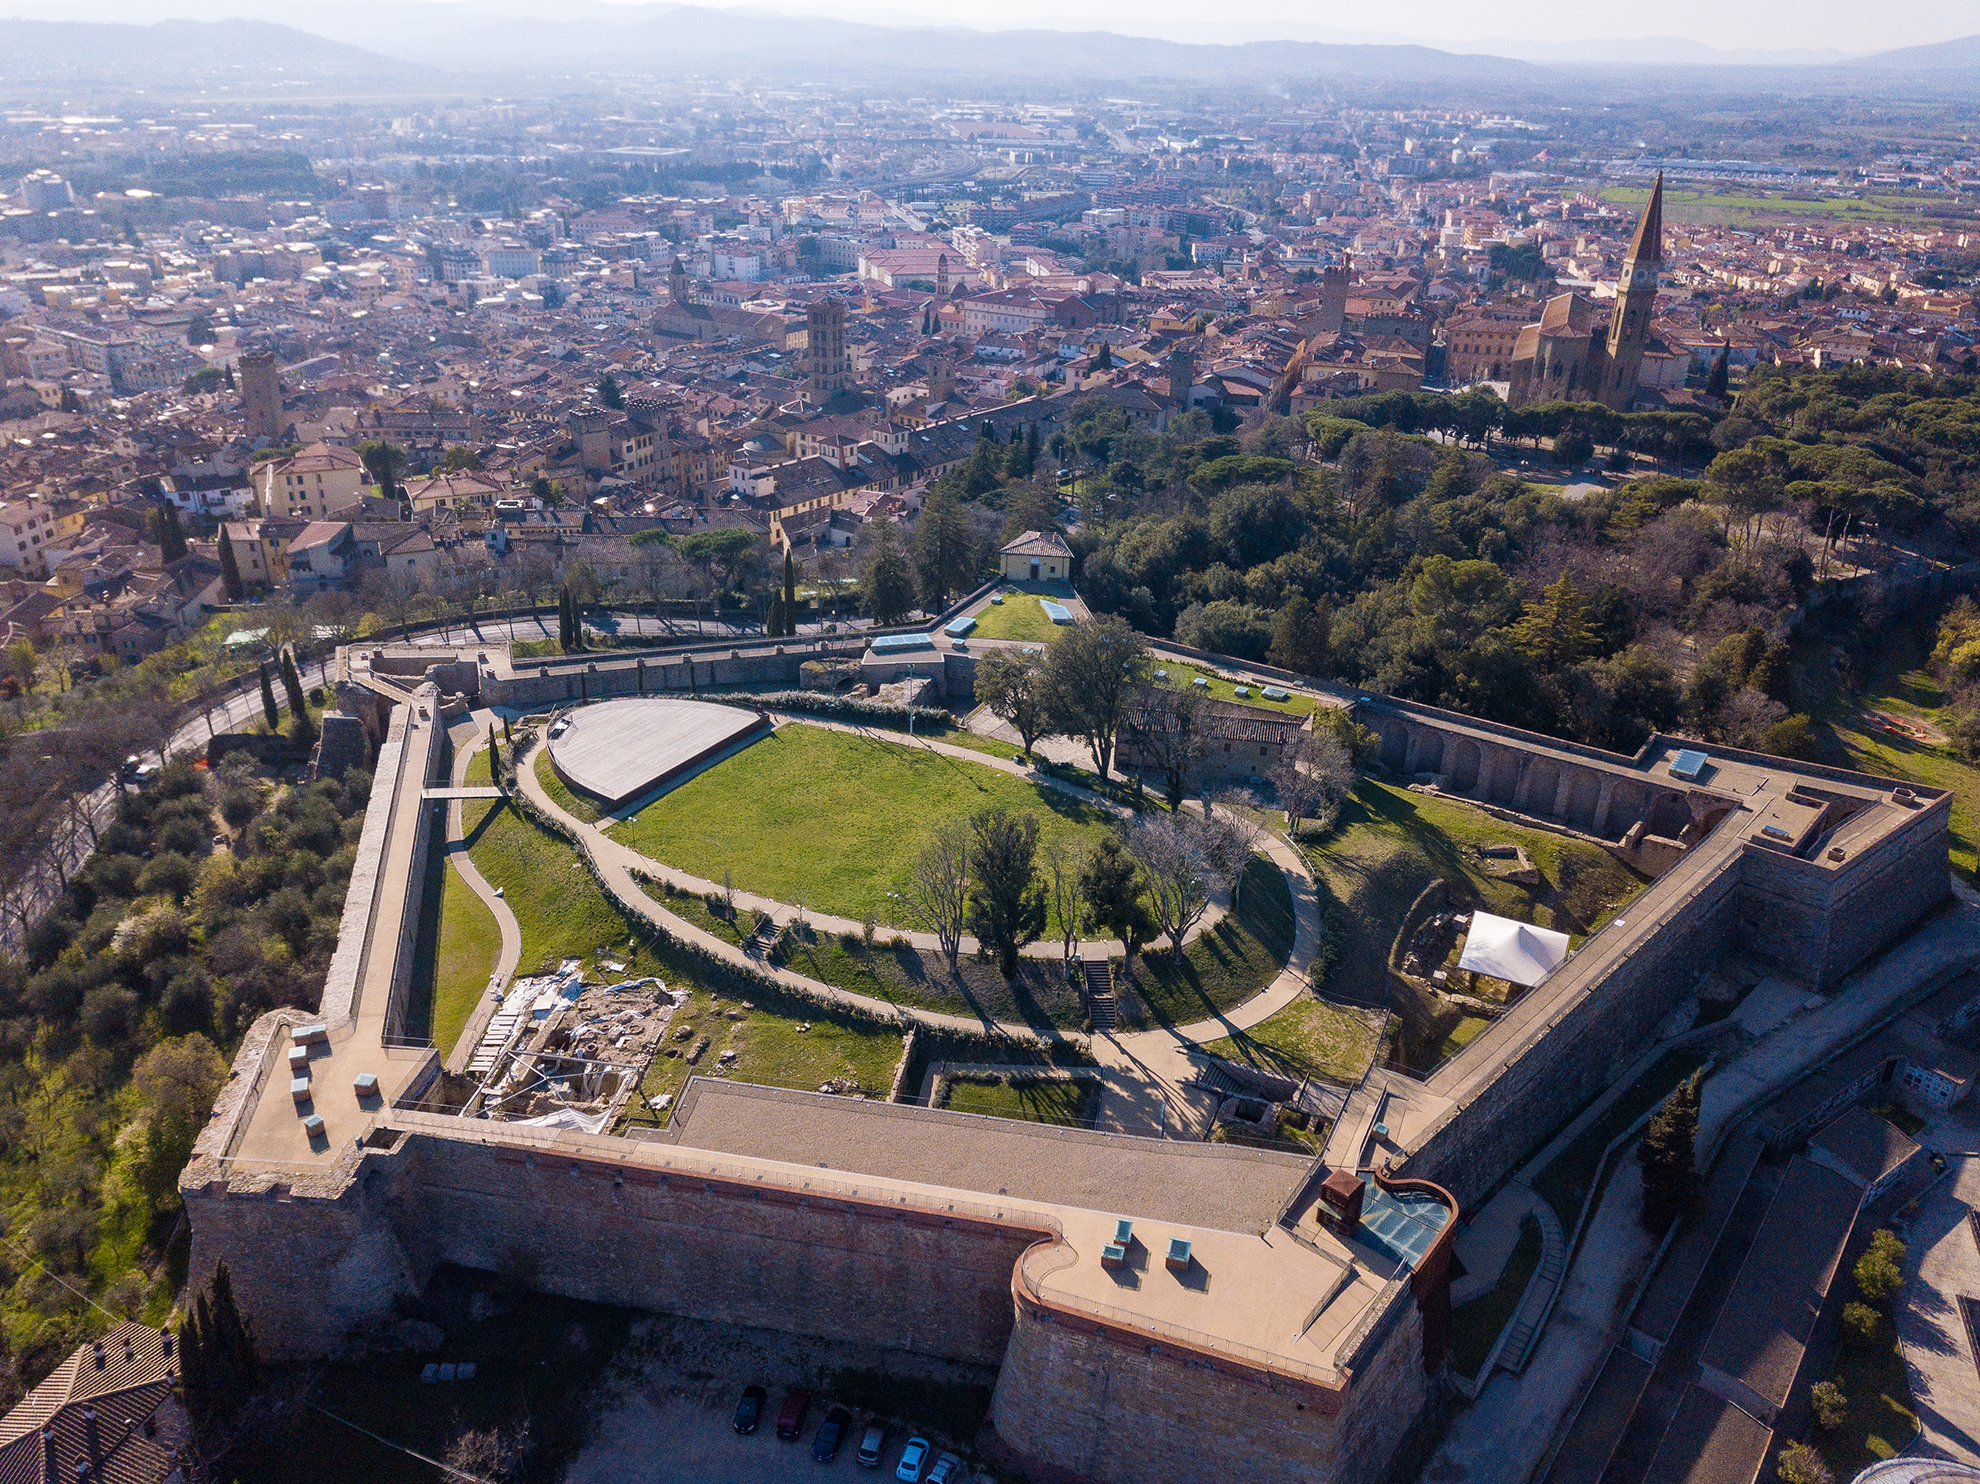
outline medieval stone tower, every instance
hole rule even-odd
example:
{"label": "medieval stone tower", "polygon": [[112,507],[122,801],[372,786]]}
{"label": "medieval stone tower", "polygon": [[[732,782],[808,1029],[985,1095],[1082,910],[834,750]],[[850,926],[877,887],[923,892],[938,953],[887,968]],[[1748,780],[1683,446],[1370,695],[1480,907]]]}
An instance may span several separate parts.
{"label": "medieval stone tower", "polygon": [[1660,171],[1629,248],[1618,282],[1618,291],[1610,327],[1598,400],[1612,409],[1627,410],[1635,397],[1645,343],[1648,337],[1663,259],[1661,217],[1663,179]]}
{"label": "medieval stone tower", "polygon": [[846,340],[845,305],[836,295],[827,294],[811,305],[807,317],[806,380],[805,401],[820,405],[852,387],[853,380]]}
{"label": "medieval stone tower", "polygon": [[279,441],[286,429],[279,384],[277,357],[272,351],[243,352],[238,358],[242,398],[250,435]]}

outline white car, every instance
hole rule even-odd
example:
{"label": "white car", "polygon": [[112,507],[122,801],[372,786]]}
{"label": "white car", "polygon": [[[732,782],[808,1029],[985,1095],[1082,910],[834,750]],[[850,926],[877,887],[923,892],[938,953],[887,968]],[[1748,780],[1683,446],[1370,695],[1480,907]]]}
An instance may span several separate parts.
{"label": "white car", "polygon": [[927,1440],[919,1437],[911,1437],[895,1470],[895,1478],[903,1484],[920,1484],[922,1470],[926,1463],[931,1446]]}
{"label": "white car", "polygon": [[559,720],[549,728],[548,737],[553,740],[561,738],[569,727],[569,720],[565,718]]}

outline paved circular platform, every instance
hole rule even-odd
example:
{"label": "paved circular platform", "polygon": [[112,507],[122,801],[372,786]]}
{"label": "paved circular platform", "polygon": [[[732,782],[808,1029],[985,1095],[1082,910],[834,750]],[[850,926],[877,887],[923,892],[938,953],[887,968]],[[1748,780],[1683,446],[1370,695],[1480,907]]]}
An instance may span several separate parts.
{"label": "paved circular platform", "polygon": [[566,784],[618,807],[669,782],[744,739],[769,733],[771,725],[765,713],[702,701],[661,698],[637,698],[602,702],[571,711],[565,733],[548,741],[551,764]]}

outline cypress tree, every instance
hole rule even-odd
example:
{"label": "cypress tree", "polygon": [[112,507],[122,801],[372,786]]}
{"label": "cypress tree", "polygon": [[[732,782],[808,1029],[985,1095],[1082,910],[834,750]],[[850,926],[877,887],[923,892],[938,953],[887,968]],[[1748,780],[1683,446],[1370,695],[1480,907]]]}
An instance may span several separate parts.
{"label": "cypress tree", "polygon": [[1652,1118],[1636,1153],[1643,1170],[1644,1190],[1642,1221],[1647,1230],[1661,1235],[1684,1210],[1698,1186],[1695,1155],[1702,1072],[1696,1072],[1672,1092]]}
{"label": "cypress tree", "polygon": [[793,636],[797,633],[797,599],[795,585],[795,567],[792,553],[787,546],[784,556],[784,633]]}
{"label": "cypress tree", "polygon": [[291,709],[293,734],[299,740],[312,740],[316,729],[309,717],[300,675],[291,651],[285,650],[281,658],[281,676]]}
{"label": "cypress tree", "polygon": [[1729,346],[1722,346],[1720,353],[1711,366],[1705,390],[1707,395],[1724,400],[1727,392],[1729,377]]}
{"label": "cypress tree", "polygon": [[773,590],[766,615],[765,626],[766,635],[773,637],[781,637],[784,631],[785,619],[783,597],[782,592]]}
{"label": "cypress tree", "polygon": [[224,590],[229,602],[240,602],[244,595],[244,586],[230,540],[223,523],[220,531],[219,556]]}
{"label": "cypress tree", "polygon": [[502,720],[503,734],[503,739],[505,744],[512,745],[512,740],[510,722],[508,717],[504,716]]}
{"label": "cypress tree", "polygon": [[279,708],[276,701],[268,666],[264,660],[259,667],[260,692],[267,726],[271,732],[279,727]]}
{"label": "cypress tree", "polygon": [[239,1409],[259,1380],[252,1332],[239,1311],[231,1290],[231,1277],[224,1262],[218,1266],[209,1289],[200,1295],[179,1331],[181,1390],[187,1408],[197,1422],[209,1423],[226,1419]]}

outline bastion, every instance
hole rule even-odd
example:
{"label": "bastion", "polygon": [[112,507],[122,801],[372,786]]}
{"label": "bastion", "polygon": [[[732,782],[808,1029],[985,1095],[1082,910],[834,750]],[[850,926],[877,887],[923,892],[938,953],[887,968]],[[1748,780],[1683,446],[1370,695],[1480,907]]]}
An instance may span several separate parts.
{"label": "bastion", "polygon": [[[1426,1081],[1376,1070],[1348,1100],[1319,1157],[1094,1133],[695,1078],[661,1136],[616,1137],[467,1118],[415,1106],[439,1072],[436,1052],[402,1039],[413,936],[443,761],[442,692],[518,707],[597,699],[588,667],[531,676],[507,660],[449,658],[436,667],[381,651],[344,653],[338,677],[390,715],[322,1007],[271,1012],[255,1024],[181,1181],[193,1237],[190,1281],[203,1286],[222,1260],[270,1358],[317,1356],[384,1322],[444,1264],[530,1275],[545,1292],[871,1343],[1000,1368],[990,1418],[997,1440],[1040,1475],[1113,1481],[1380,1479],[1438,1386],[1449,1335],[1449,1262],[1460,1203],[1474,1204],[1629,1061],[1717,955],[1737,945],[1827,989],[1946,897],[1949,799],[1945,792],[1658,736],[1627,758],[1387,698],[1337,692],[1381,738],[1381,761],[1394,775],[1608,847],[1656,879],[1549,978]],[[699,652],[612,666],[612,693],[693,695],[712,673],[745,685],[795,663],[795,654],[709,660]],[[309,1099],[292,1103],[290,1053],[301,1048]]]}

